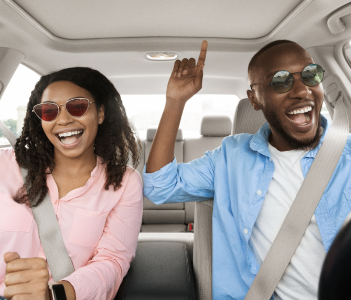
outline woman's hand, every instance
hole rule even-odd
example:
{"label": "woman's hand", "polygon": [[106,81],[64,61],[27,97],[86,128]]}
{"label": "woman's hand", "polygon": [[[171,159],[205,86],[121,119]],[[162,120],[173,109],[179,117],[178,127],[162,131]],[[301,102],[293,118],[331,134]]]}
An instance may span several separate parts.
{"label": "woman's hand", "polygon": [[169,80],[167,88],[166,97],[167,101],[175,101],[181,104],[185,105],[186,101],[188,100],[199,91],[202,87],[203,70],[206,57],[207,49],[207,41],[203,41],[201,47],[199,58],[197,64],[194,58],[190,58],[189,60],[185,58],[182,61],[178,60],[175,62],[173,71]]}
{"label": "woman's hand", "polygon": [[15,252],[9,252],[4,255],[4,260],[6,264],[6,273],[4,282],[6,286],[4,293],[5,299],[20,300],[25,299],[46,300],[50,300],[50,296],[48,286],[49,274],[46,261],[41,258],[26,258],[24,259],[20,258],[19,254]]}

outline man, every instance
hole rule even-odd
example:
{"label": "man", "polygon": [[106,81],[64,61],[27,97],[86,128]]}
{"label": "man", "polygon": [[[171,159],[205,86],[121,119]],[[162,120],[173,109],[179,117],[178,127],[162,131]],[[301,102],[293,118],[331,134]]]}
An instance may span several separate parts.
{"label": "man", "polygon": [[[324,70],[314,63],[310,55],[300,46],[293,42],[284,40],[270,43],[260,50],[250,61],[248,72],[251,89],[246,92],[254,110],[262,110],[267,121],[255,135],[241,134],[225,138],[219,148],[206,152],[203,157],[186,164],[177,164],[174,158],[174,144],[183,109],[187,100],[200,90],[207,47],[207,41],[203,42],[197,66],[194,59],[176,61],[167,87],[166,104],[150,153],[144,174],[144,195],[157,204],[173,202],[199,201],[214,198],[213,217],[213,269],[212,280],[213,299],[244,299],[283,222],[308,171],[324,139],[329,126],[327,121],[320,113],[323,102],[323,88],[321,82]],[[301,242],[274,293],[274,299],[317,299],[318,280],[325,254],[350,210],[351,200],[351,179],[349,175],[351,164],[351,142],[349,138],[346,146],[331,180],[323,195]]]}

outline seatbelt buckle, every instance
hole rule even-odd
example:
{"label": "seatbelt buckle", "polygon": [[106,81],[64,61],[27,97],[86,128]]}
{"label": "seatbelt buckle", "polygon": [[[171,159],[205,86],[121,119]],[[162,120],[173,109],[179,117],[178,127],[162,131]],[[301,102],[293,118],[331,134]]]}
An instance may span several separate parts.
{"label": "seatbelt buckle", "polygon": [[194,232],[194,223],[188,223],[187,228],[188,232]]}

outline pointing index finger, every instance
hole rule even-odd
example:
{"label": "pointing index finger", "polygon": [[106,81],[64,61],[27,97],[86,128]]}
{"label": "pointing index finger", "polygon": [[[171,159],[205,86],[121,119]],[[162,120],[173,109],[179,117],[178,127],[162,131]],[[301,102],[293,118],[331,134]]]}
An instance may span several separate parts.
{"label": "pointing index finger", "polygon": [[200,54],[198,59],[197,66],[199,66],[204,65],[206,57],[207,49],[208,44],[206,40],[205,40],[202,42]]}

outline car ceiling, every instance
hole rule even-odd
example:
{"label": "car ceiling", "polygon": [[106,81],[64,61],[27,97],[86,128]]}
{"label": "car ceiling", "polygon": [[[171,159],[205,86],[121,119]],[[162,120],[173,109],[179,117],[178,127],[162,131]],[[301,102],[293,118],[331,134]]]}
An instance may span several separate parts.
{"label": "car ceiling", "polygon": [[72,66],[87,66],[98,69],[112,81],[121,94],[164,94],[174,61],[151,61],[146,59],[145,52],[178,52],[180,59],[187,57],[197,58],[202,39],[207,39],[209,43],[202,94],[235,94],[243,98],[248,87],[247,78],[247,65],[253,54],[264,45],[276,39],[289,39],[297,42],[306,48],[321,46],[333,46],[338,42],[351,37],[351,14],[341,19],[348,29],[338,34],[331,34],[326,22],[332,12],[350,2],[343,0],[291,0],[287,1],[275,0],[195,0],[191,1],[149,0],[112,1],[108,0],[63,0],[57,1],[37,0],[33,1],[17,0],[0,0],[0,47],[8,47],[22,52],[25,56],[23,63],[40,74]]}

